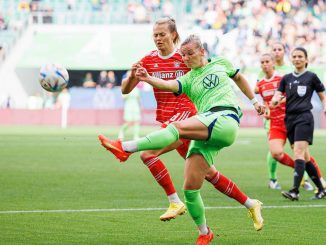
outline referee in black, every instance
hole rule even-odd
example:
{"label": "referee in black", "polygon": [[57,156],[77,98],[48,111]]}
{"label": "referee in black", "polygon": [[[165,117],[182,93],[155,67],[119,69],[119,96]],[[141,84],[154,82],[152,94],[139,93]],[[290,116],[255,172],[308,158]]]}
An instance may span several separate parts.
{"label": "referee in black", "polygon": [[295,68],[294,72],[287,74],[283,77],[277,90],[272,100],[272,106],[277,106],[282,98],[286,96],[286,113],[285,120],[287,132],[287,137],[294,152],[295,165],[294,172],[294,184],[292,189],[288,192],[284,191],[282,193],[283,196],[291,200],[299,200],[299,187],[305,170],[318,189],[318,191],[312,199],[319,199],[326,198],[326,192],[318,176],[316,168],[310,161],[310,155],[308,146],[313,144],[314,119],[311,110],[313,107],[311,103],[311,99],[314,91],[316,91],[323,105],[324,114],[326,111],[326,98],[324,93],[325,87],[316,74],[307,70],[308,62],[308,55],[306,50],[301,47],[296,47],[291,54],[292,62]]}

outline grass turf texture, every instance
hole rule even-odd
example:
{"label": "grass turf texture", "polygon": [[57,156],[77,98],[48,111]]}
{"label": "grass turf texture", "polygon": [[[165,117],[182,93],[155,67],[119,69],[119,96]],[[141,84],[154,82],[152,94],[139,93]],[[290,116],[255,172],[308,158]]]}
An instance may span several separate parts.
{"label": "grass turf texture", "polygon": [[[170,222],[160,222],[159,217],[168,205],[165,194],[153,179],[146,167],[140,161],[137,152],[125,163],[121,164],[102,148],[97,140],[97,133],[103,133],[116,139],[118,128],[74,128],[63,130],[56,128],[28,128],[0,127],[0,244],[163,244],[193,244],[198,234],[189,215],[181,216]],[[213,207],[206,210],[207,221],[214,233],[221,235],[215,238],[213,244],[325,244],[325,220],[326,200],[313,201],[309,199],[314,193],[301,190],[301,199],[298,203],[285,200],[277,190],[271,190],[267,188],[268,179],[266,158],[267,142],[264,130],[241,129],[236,143],[227,149],[223,150],[217,158],[216,167],[224,174],[229,177],[245,192],[252,198],[257,198],[264,203],[263,215],[265,220],[265,228],[260,232],[255,232],[251,219],[247,217],[247,211],[236,202],[215,191],[209,183],[205,183],[201,193],[206,207]],[[178,190],[179,196],[183,198],[182,191],[183,171],[184,161],[174,151],[161,157],[166,164]],[[326,131],[316,131],[314,144],[310,149],[325,174],[326,172],[325,161]],[[278,177],[283,189],[288,190],[292,184],[292,170],[286,166],[278,165]],[[8,213],[17,210],[66,210],[66,212]],[[145,127],[143,134],[154,129]],[[146,208],[155,208],[152,210],[143,210]]]}

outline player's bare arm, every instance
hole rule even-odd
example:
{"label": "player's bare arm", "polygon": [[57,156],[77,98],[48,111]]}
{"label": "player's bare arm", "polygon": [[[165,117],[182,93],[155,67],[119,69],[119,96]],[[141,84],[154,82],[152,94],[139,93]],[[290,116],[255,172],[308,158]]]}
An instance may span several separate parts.
{"label": "player's bare arm", "polygon": [[276,107],[281,103],[282,99],[284,99],[284,97],[282,93],[283,92],[277,91],[275,91],[275,93],[271,101],[270,106],[271,108],[275,108]]}
{"label": "player's bare arm", "polygon": [[179,88],[179,83],[175,80],[164,80],[154,77],[150,76],[145,68],[142,67],[137,69],[136,76],[139,80],[146,82],[156,88],[163,90],[174,92],[178,92]]}
{"label": "player's bare arm", "polygon": [[323,106],[323,110],[326,115],[326,97],[324,93],[325,92],[320,92],[318,93],[317,93]]}
{"label": "player's bare arm", "polygon": [[259,90],[258,86],[255,86],[254,91],[255,94],[259,94]]}
{"label": "player's bare arm", "polygon": [[130,74],[124,79],[122,80],[121,87],[122,94],[127,94],[131,92],[135,87],[138,83],[139,81],[135,74],[136,74],[136,70],[142,65],[140,64],[142,63],[138,62],[134,64],[133,64],[131,68]]}
{"label": "player's bare arm", "polygon": [[240,89],[252,103],[259,115],[263,115],[265,112],[265,106],[259,103],[255,98],[254,94],[251,89],[248,82],[244,76],[240,73],[238,73],[232,78],[236,84]]}

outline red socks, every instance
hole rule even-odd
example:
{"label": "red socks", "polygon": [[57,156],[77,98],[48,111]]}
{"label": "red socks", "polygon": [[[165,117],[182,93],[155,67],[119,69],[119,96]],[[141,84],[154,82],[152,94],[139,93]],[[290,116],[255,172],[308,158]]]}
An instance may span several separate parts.
{"label": "red socks", "polygon": [[148,158],[143,161],[144,163],[149,169],[153,176],[162,188],[163,188],[167,195],[170,195],[176,193],[176,191],[169,174],[168,171],[162,161],[157,157],[153,156]]}
{"label": "red socks", "polygon": [[315,167],[317,171],[317,173],[319,178],[323,177],[318,165],[317,164],[314,158],[311,156],[310,161]]}
{"label": "red socks", "polygon": [[279,161],[279,162],[284,165],[288,166],[292,168],[294,168],[294,160],[286,153],[284,153],[282,158],[277,160]]}
{"label": "red socks", "polygon": [[248,198],[244,193],[240,191],[236,184],[231,181],[231,180],[224,176],[219,172],[217,171],[211,179],[206,179],[213,184],[214,187],[222,193],[234,199],[243,205],[246,201]]}

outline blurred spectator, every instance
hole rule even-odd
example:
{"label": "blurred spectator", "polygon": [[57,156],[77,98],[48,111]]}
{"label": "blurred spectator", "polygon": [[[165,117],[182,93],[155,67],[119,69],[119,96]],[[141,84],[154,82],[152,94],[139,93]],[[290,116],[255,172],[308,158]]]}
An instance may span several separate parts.
{"label": "blurred spectator", "polygon": [[5,58],[5,53],[4,49],[0,44],[0,65],[1,63]]}
{"label": "blurred spectator", "polygon": [[1,102],[0,108],[4,108],[9,109],[14,107],[14,105],[12,97],[9,95],[7,96],[3,99],[0,99],[0,103]]}
{"label": "blurred spectator", "polygon": [[4,17],[0,11],[0,31],[3,30],[7,29],[7,25]]}
{"label": "blurred spectator", "polygon": [[21,0],[18,5],[18,10],[24,12],[29,12],[30,10],[30,5],[29,1],[25,0]]}
{"label": "blurred spectator", "polygon": [[114,72],[115,71],[109,71],[107,74],[107,83],[106,87],[110,88],[114,87],[117,83],[116,80],[116,76]]}
{"label": "blurred spectator", "polygon": [[97,86],[100,87],[106,87],[108,82],[107,77],[107,72],[105,71],[101,71],[98,77],[97,82]]}
{"label": "blurred spectator", "polygon": [[169,0],[165,0],[162,6],[162,13],[163,11],[162,15],[165,16],[174,16],[175,14],[174,7],[173,3]]}
{"label": "blurred spectator", "polygon": [[134,9],[133,15],[134,23],[138,24],[149,23],[149,21],[147,17],[147,13],[146,9],[142,4],[138,3],[137,3]]}
{"label": "blurred spectator", "polygon": [[91,72],[87,72],[83,81],[83,87],[89,88],[96,87],[96,83],[93,79],[92,73]]}

